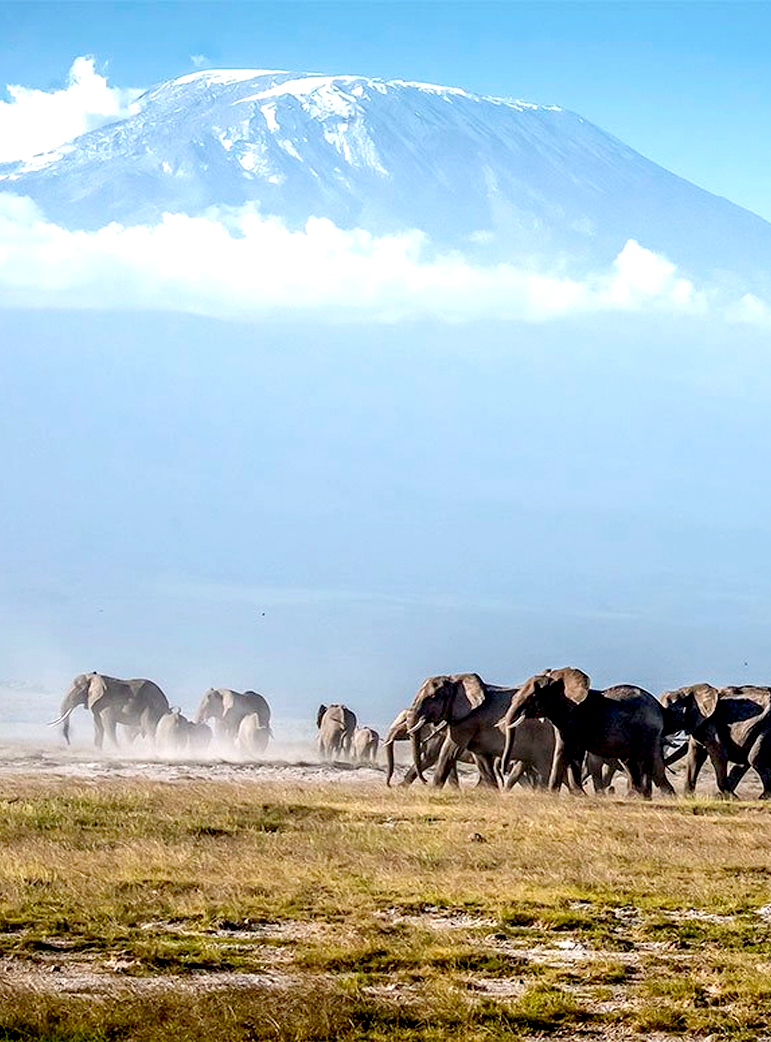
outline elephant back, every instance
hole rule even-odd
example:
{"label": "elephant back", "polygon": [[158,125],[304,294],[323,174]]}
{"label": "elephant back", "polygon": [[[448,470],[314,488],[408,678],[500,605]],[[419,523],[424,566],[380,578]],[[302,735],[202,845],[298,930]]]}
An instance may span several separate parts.
{"label": "elephant back", "polygon": [[264,728],[268,728],[270,724],[271,714],[271,710],[267,700],[262,694],[249,690],[244,692],[242,697],[244,706],[249,714],[255,713],[259,720],[260,727]]}
{"label": "elephant back", "polygon": [[155,682],[145,679],[141,679],[128,682],[135,692],[141,699],[145,705],[162,713],[166,713],[171,711],[170,704],[165,694]]}

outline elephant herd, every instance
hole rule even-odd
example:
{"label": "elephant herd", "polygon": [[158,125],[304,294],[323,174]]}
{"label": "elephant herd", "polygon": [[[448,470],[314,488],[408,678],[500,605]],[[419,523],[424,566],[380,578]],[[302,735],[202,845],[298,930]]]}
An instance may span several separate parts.
{"label": "elephant herd", "polygon": [[[665,692],[659,699],[636,685],[619,685],[600,690],[591,687],[589,676],[577,668],[548,669],[515,686],[493,686],[474,673],[432,676],[422,684],[410,706],[399,712],[382,743],[386,766],[386,783],[390,786],[395,770],[394,747],[397,742],[409,743],[413,760],[401,782],[426,781],[425,772],[433,768],[433,785],[458,784],[458,764],[475,764],[480,785],[507,789],[518,783],[558,791],[564,784],[572,793],[581,794],[590,775],[596,793],[608,788],[615,771],[624,771],[630,793],[650,798],[654,784],[663,794],[675,794],[665,768],[687,755],[684,793],[693,793],[700,770],[710,758],[720,794],[731,795],[751,767],[762,784],[761,798],[771,798],[771,688],[751,685],[718,688],[704,683]],[[93,713],[96,745],[101,748],[105,734],[117,745],[117,726],[121,725],[130,741],[141,735],[163,751],[194,753],[204,751],[214,736],[208,722],[215,722],[217,737],[248,758],[264,752],[272,736],[270,706],[261,694],[214,687],[205,693],[192,721],[171,705],[157,685],[147,679],[123,680],[92,673],[76,677],[64,698],[56,724],[61,724],[68,741],[70,715],[81,705]],[[316,720],[319,755],[326,760],[375,765],[381,738],[373,728],[359,726],[355,714],[343,704],[319,705]]]}
{"label": "elephant herd", "polygon": [[433,782],[438,786],[452,780],[455,763],[469,753],[478,766],[480,784],[507,788],[521,780],[556,791],[565,783],[571,792],[582,794],[584,779],[591,774],[596,792],[607,788],[615,770],[624,770],[631,793],[650,798],[653,784],[663,793],[673,795],[675,791],[666,774],[666,766],[687,755],[685,794],[694,792],[698,775],[707,758],[712,761],[719,793],[730,796],[751,767],[762,784],[761,798],[771,798],[771,688],[748,685],[718,688],[703,683],[666,692],[659,699],[635,685],[619,685],[600,690],[592,688],[588,675],[576,668],[548,669],[515,687],[487,685],[477,674],[440,675],[426,679],[409,708],[393,723],[411,737],[416,775],[421,776],[422,738],[427,727],[442,728],[444,735],[436,760]]}
{"label": "elephant herd", "polygon": [[211,688],[204,694],[193,720],[187,719],[178,708],[172,708],[158,685],[147,679],[124,680],[93,672],[75,677],[62,703],[59,717],[51,724],[62,725],[65,739],[69,742],[70,718],[76,708],[84,707],[92,712],[96,747],[101,749],[106,735],[114,745],[118,745],[117,726],[121,725],[130,743],[140,736],[149,741],[160,751],[182,754],[204,753],[212,741],[213,733],[208,721],[215,721],[219,739],[232,745],[238,751],[247,756],[264,752],[272,733],[270,727],[271,710],[264,696],[254,691],[239,692],[225,688]]}

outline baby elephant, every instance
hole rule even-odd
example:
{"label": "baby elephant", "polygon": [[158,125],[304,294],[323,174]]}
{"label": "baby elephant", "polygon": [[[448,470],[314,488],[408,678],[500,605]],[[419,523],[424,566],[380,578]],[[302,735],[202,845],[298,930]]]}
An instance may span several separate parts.
{"label": "baby elephant", "polygon": [[354,760],[360,764],[368,764],[375,765],[380,738],[378,733],[370,727],[360,727],[355,730],[352,741],[352,756]]}
{"label": "baby elephant", "polygon": [[240,722],[236,738],[237,747],[245,756],[252,757],[263,753],[267,747],[271,732],[269,726],[261,726],[257,712],[245,715]]}
{"label": "baby elephant", "polygon": [[188,720],[176,707],[162,716],[158,722],[154,734],[156,748],[165,752],[180,754],[187,752],[201,752],[207,748],[212,738],[212,732],[206,724],[196,724]]}
{"label": "baby elephant", "polygon": [[187,732],[188,748],[191,753],[202,753],[206,751],[211,743],[213,736],[212,729],[205,723],[196,723],[191,721],[187,721]]}

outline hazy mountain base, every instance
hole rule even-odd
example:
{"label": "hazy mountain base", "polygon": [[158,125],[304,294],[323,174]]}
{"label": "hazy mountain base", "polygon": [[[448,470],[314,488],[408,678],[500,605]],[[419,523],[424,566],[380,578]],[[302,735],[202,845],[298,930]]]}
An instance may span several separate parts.
{"label": "hazy mountain base", "polygon": [[[600,684],[632,679],[655,692],[695,680],[768,682],[771,671],[767,622],[771,588],[767,542],[770,378],[767,335],[747,327],[636,316],[543,325],[237,325],[166,314],[2,313],[0,449],[5,477],[0,487],[4,534],[0,550],[0,653],[5,681],[52,693],[48,707],[35,695],[41,729],[74,674],[93,668],[118,676],[151,676],[189,713],[211,683],[260,689],[281,715],[312,721],[319,701],[346,701],[365,722],[384,727],[430,673],[474,669],[495,682],[514,682],[548,665],[579,664]],[[5,718],[25,707],[24,687],[9,692]]]}
{"label": "hazy mountain base", "polygon": [[761,804],[679,800],[656,803],[465,791],[460,794],[240,781],[67,780],[20,775],[4,777],[0,837],[0,1030],[6,1038],[107,1039],[352,1039],[532,1038],[548,1032],[569,1037],[625,1038],[765,1037],[771,993],[767,808]]}

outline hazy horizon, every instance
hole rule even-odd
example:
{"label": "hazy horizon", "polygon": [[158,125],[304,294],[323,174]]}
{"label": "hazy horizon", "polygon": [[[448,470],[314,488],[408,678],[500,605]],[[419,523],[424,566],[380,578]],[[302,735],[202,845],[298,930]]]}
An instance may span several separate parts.
{"label": "hazy horizon", "polygon": [[114,316],[88,312],[5,312],[1,381],[7,392],[0,433],[8,449],[3,499],[1,679],[36,684],[61,696],[73,674],[93,669],[119,676],[150,676],[188,710],[209,685],[260,689],[285,716],[311,718],[319,701],[348,701],[375,724],[387,723],[429,673],[475,670],[493,682],[514,682],[547,665],[579,664],[600,684],[632,680],[655,691],[704,678],[719,682],[764,681],[771,673],[766,633],[771,606],[771,575],[763,553],[770,494],[757,477],[766,470],[765,405],[771,391],[764,334],[688,320],[618,317],[533,326],[510,323],[376,327],[263,323],[259,326],[165,315]]}

